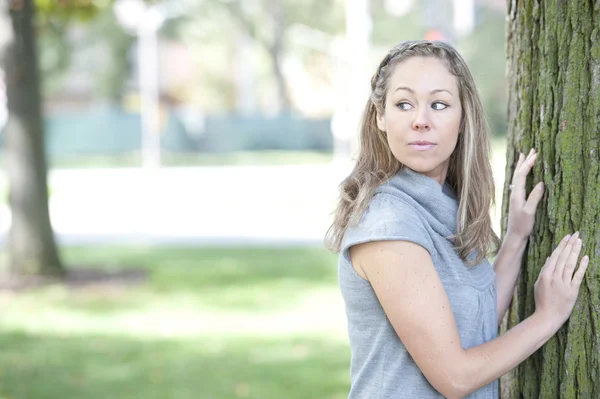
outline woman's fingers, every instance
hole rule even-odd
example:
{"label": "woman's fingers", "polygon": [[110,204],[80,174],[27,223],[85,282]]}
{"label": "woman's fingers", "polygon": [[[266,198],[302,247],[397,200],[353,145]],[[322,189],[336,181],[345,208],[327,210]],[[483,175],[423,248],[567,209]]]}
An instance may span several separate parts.
{"label": "woman's fingers", "polygon": [[518,163],[513,175],[512,183],[514,187],[512,191],[517,193],[520,197],[525,197],[525,184],[526,178],[535,163],[537,156],[536,150],[532,148],[526,158],[525,158],[523,154],[520,155]]}
{"label": "woman's fingers", "polygon": [[553,252],[545,264],[543,273],[549,275],[547,276],[552,276],[554,272],[557,262],[558,258],[565,248],[568,242],[572,235],[566,235],[561,241],[557,247]]}
{"label": "woman's fingers", "polygon": [[566,260],[564,269],[563,274],[563,281],[568,282],[572,282],[573,274],[577,265],[577,260],[579,256],[582,246],[582,242],[580,238],[577,238],[571,247],[571,251]]}
{"label": "woman's fingers", "polygon": [[562,280],[565,267],[568,258],[574,246],[578,239],[579,233],[580,232],[576,232],[568,241],[558,256],[554,270],[554,276],[556,280],[560,279]]}
{"label": "woman's fingers", "polygon": [[525,158],[524,154],[523,153],[519,153],[519,155],[518,162],[516,166],[515,171],[519,169],[519,168],[523,162]]}
{"label": "woman's fingers", "polygon": [[513,173],[513,175],[512,184],[516,184],[519,176],[520,176],[520,171],[523,164],[531,154],[532,149],[527,157],[522,153],[520,153],[519,157],[518,162]]}
{"label": "woman's fingers", "polygon": [[535,214],[538,205],[543,196],[544,190],[544,184],[540,181],[534,188],[529,195],[529,197],[526,202],[523,208],[524,212],[531,215]]}
{"label": "woman's fingers", "polygon": [[579,267],[575,273],[572,280],[572,285],[579,289],[580,286],[582,282],[589,263],[589,258],[587,255],[582,258]]}

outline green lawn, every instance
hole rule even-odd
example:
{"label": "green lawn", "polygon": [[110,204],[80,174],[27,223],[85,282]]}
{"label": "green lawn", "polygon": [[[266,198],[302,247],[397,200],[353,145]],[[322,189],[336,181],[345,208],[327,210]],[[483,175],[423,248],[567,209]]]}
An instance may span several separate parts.
{"label": "green lawn", "polygon": [[[148,280],[138,285],[97,285],[84,288],[68,288],[58,285],[25,293],[0,292],[0,399],[113,398],[200,398],[204,399],[251,398],[346,398],[349,387],[349,358],[344,311],[336,280],[336,258],[322,249],[214,248],[87,247],[62,249],[64,261],[71,268],[100,268],[107,270],[142,269],[148,273]],[[505,149],[503,140],[494,140],[494,164],[498,185],[503,181]],[[290,158],[271,156],[271,163],[290,163]],[[268,162],[264,159],[245,160],[241,157],[228,163]],[[5,198],[6,189],[0,183],[0,202]]]}
{"label": "green lawn", "polygon": [[136,285],[99,285],[82,288],[68,288],[57,285],[26,293],[0,292],[1,319],[0,326],[0,398],[262,398],[345,398],[349,387],[349,352],[345,332],[345,319],[336,281],[336,257],[319,248],[276,249],[246,248],[205,249],[179,248],[121,248],[90,247],[63,249],[63,256],[70,267],[101,267],[108,270],[141,269],[148,271],[148,280]]}

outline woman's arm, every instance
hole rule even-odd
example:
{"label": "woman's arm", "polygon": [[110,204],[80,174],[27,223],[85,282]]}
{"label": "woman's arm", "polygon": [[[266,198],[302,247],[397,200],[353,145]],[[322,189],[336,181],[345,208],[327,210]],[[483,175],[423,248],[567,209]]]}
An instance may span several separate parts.
{"label": "woman's arm", "polygon": [[537,158],[536,150],[532,148],[527,157],[521,153],[512,178],[512,187],[509,204],[507,233],[494,263],[494,269],[496,273],[497,303],[498,324],[500,324],[510,304],[514,290],[515,285],[521,269],[522,257],[529,237],[533,231],[537,206],[542,198],[544,190],[543,182],[538,183],[527,199],[525,186],[527,176],[533,167]]}
{"label": "woman's arm", "polygon": [[523,239],[512,235],[507,235],[502,244],[494,263],[494,268],[496,275],[497,304],[498,324],[500,324],[511,302],[514,290],[521,268],[522,259],[527,242],[527,239]]}
{"label": "woman's arm", "polygon": [[497,339],[466,350],[462,347],[450,303],[427,250],[414,243],[399,241],[371,242],[354,246],[350,249],[353,266],[362,270],[369,280],[386,314],[398,335],[423,374],[436,390],[450,399],[464,397],[503,375],[531,355],[553,335],[569,316],[575,302],[587,263],[581,265],[571,282],[570,277],[563,280],[562,275],[572,276],[581,246],[575,246],[576,239],[568,242],[563,240],[544,266],[536,290],[536,313]]}

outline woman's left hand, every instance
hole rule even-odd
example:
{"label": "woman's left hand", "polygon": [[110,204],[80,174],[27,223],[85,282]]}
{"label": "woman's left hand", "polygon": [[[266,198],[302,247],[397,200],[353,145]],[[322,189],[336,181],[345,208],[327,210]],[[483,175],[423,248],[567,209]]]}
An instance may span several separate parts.
{"label": "woman's left hand", "polygon": [[520,154],[518,162],[513,175],[509,206],[509,211],[507,231],[507,235],[525,240],[532,234],[534,225],[537,206],[543,196],[544,190],[543,182],[539,182],[530,193],[529,198],[526,199],[526,179],[528,175],[535,163],[537,156],[536,150],[532,148],[526,159],[524,154]]}

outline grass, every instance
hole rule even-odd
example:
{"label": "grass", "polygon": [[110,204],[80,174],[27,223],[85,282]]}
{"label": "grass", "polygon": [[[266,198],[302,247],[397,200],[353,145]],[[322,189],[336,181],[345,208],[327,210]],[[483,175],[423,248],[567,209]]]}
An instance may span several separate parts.
{"label": "grass", "polygon": [[[56,286],[19,294],[0,292],[0,399],[107,398],[293,398],[346,398],[349,387],[349,354],[343,305],[337,287],[335,257],[319,248],[156,248],[139,246],[123,247],[64,248],[62,252],[65,263],[71,267],[113,270],[142,269],[148,272],[148,281],[139,285],[99,285],[77,290]],[[497,184],[503,181],[504,140],[494,140],[494,159]],[[267,162],[264,158],[244,162]],[[284,162],[276,157],[268,162]],[[240,158],[228,162],[243,162]],[[0,184],[0,198],[4,195]]]}
{"label": "grass", "polygon": [[330,345],[324,340],[305,338],[265,339],[230,339],[224,343],[220,340],[201,339],[190,341],[156,339],[149,340],[93,335],[79,337],[35,336],[17,333],[1,334],[3,377],[2,394],[9,398],[53,399],[58,398],[157,398],[338,398],[347,397],[347,378],[346,349],[340,345]]}
{"label": "grass", "polygon": [[143,284],[131,286],[98,286],[76,289],[55,286],[24,293],[0,293],[0,347],[0,398],[220,398],[345,398],[348,392],[349,350],[346,340],[343,307],[337,288],[335,257],[319,248],[223,248],[93,248],[63,248],[63,257],[71,267],[103,267],[110,269],[142,268],[148,271],[148,280]]}

